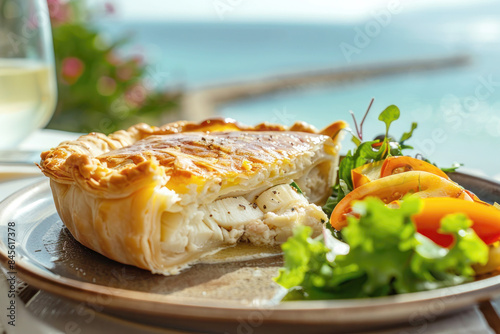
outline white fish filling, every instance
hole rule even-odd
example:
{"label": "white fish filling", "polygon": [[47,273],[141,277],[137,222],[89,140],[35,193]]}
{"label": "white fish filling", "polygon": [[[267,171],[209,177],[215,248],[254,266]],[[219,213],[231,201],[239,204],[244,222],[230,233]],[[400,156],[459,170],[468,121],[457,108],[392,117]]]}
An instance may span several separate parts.
{"label": "white fish filling", "polygon": [[[257,195],[252,195],[255,199],[252,203],[243,196],[226,197],[198,207],[190,206],[184,208],[182,212],[170,213],[165,213],[162,218],[162,233],[161,238],[163,250],[168,253],[169,257],[180,258],[187,256],[186,252],[202,252],[214,246],[223,247],[233,245],[239,242],[247,242],[261,246],[267,245],[271,246],[282,243],[291,236],[294,228],[299,225],[307,225],[312,227],[315,235],[321,233],[322,225],[328,218],[319,206],[309,202],[305,196],[299,193],[288,184],[281,184],[270,188]],[[188,219],[184,219],[187,215]]]}

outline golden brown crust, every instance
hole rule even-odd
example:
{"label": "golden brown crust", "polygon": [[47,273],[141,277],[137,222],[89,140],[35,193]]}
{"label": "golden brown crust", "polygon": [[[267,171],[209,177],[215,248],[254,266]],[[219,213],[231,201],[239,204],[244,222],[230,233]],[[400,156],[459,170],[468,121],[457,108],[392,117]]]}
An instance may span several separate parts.
{"label": "golden brown crust", "polygon": [[[97,133],[81,136],[78,140],[65,142],[53,149],[42,153],[39,168],[49,177],[56,207],[61,219],[74,237],[84,245],[114,260],[166,275],[175,274],[204,255],[237,242],[246,230],[213,225],[206,217],[202,207],[228,196],[242,196],[252,191],[261,192],[273,186],[303,180],[315,167],[317,173],[311,173],[314,187],[326,196],[335,179],[340,137],[336,135],[346,124],[340,121],[332,124],[320,132],[306,123],[298,122],[290,127],[281,125],[264,123],[251,127],[226,119],[211,119],[199,123],[180,121],[157,127],[141,124],[105,136]],[[321,219],[304,213],[305,221],[312,222],[321,228]],[[295,222],[290,222],[274,235],[283,237]],[[259,219],[261,229],[271,229]],[[319,212],[326,218],[320,208],[316,207]],[[273,242],[270,236],[265,242]],[[278,219],[275,224],[282,224]]]}
{"label": "golden brown crust", "polygon": [[[105,197],[119,197],[126,196],[159,175],[164,178],[168,188],[181,193],[187,191],[184,186],[188,184],[201,185],[207,180],[217,176],[226,180],[244,177],[249,177],[264,166],[278,162],[285,163],[298,155],[310,150],[312,145],[316,145],[327,140],[313,127],[300,121],[289,127],[277,124],[262,123],[253,127],[240,124],[230,119],[210,119],[199,123],[181,121],[167,124],[158,128],[142,124],[135,125],[126,131],[121,130],[106,136],[102,134],[93,133],[81,137],[75,141],[65,142],[54,149],[42,153],[40,167],[44,174],[59,183],[76,183],[87,190]],[[345,122],[335,122],[334,128],[344,128]]]}

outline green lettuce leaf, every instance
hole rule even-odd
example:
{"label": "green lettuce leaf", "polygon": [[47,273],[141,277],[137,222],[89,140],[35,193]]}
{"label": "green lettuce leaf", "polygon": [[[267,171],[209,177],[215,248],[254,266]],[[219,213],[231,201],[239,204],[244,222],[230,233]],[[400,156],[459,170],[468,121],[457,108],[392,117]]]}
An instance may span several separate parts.
{"label": "green lettuce leaf", "polygon": [[450,167],[440,167],[441,170],[446,173],[451,173],[456,172],[457,169],[464,165],[463,163],[455,163]]}
{"label": "green lettuce leaf", "polygon": [[417,232],[410,217],[420,211],[422,204],[420,198],[408,197],[401,202],[400,208],[394,209],[386,207],[380,199],[370,198],[355,203],[353,208],[360,215],[360,219],[349,217],[349,225],[342,230],[342,236],[351,249],[347,255],[337,255],[333,261],[329,260],[332,253],[322,240],[311,238],[311,228],[306,226],[299,227],[282,247],[285,255],[285,263],[275,280],[290,291],[285,300],[298,299],[334,299],[372,297],[419,291],[454,285],[474,279],[474,272],[471,266],[475,263],[484,264],[488,258],[488,248],[470,227],[472,222],[462,214],[446,216],[441,223],[441,232],[454,235],[455,241],[450,249],[442,248]]}
{"label": "green lettuce leaf", "polygon": [[414,130],[417,128],[418,124],[415,122],[413,122],[411,126],[411,128],[409,132],[404,132],[399,141],[400,145],[402,145],[404,144],[406,140],[410,139],[413,135]]}
{"label": "green lettuce leaf", "polygon": [[389,129],[392,122],[398,120],[400,116],[400,111],[398,107],[394,105],[390,105],[379,115],[378,119],[386,124],[386,136],[384,137],[388,138],[389,136]]}
{"label": "green lettuce leaf", "polygon": [[411,126],[411,128],[409,132],[404,132],[399,141],[399,143],[401,150],[408,149],[413,149],[413,146],[411,146],[404,143],[413,136],[413,133],[416,128],[417,128],[418,124],[415,122],[413,122]]}

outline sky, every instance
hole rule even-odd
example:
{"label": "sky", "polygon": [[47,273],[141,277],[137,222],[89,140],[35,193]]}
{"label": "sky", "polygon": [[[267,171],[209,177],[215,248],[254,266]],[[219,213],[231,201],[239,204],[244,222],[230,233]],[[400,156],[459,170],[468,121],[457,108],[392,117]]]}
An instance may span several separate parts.
{"label": "sky", "polygon": [[[406,11],[430,8],[472,5],[481,2],[490,2],[494,0],[358,0],[226,0],[110,0],[118,10],[114,18],[126,20],[165,20],[188,21],[258,21],[321,22],[341,22],[363,20],[371,16],[378,11],[387,10],[391,11],[404,9]],[[101,0],[89,0],[94,3]]]}

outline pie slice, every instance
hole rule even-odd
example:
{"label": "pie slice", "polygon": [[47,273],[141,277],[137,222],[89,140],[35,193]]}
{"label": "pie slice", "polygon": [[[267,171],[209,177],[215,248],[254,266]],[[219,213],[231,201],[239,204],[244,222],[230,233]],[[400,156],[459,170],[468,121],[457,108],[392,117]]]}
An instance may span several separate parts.
{"label": "pie slice", "polygon": [[106,136],[95,132],[75,140],[61,143],[58,147],[42,153],[40,167],[43,173],[49,177],[56,208],[62,220],[73,236],[82,244],[111,259],[166,275],[177,274],[203,257],[241,242],[257,245],[275,245],[284,242],[292,233],[294,227],[301,224],[308,225],[318,234],[327,218],[319,205],[324,204],[335,181],[339,156],[340,131],[347,124],[339,120],[321,131],[301,121],[290,127],[265,123],[252,127],[227,119],[211,119],[198,123],[181,121],[154,128],[142,123]]}

